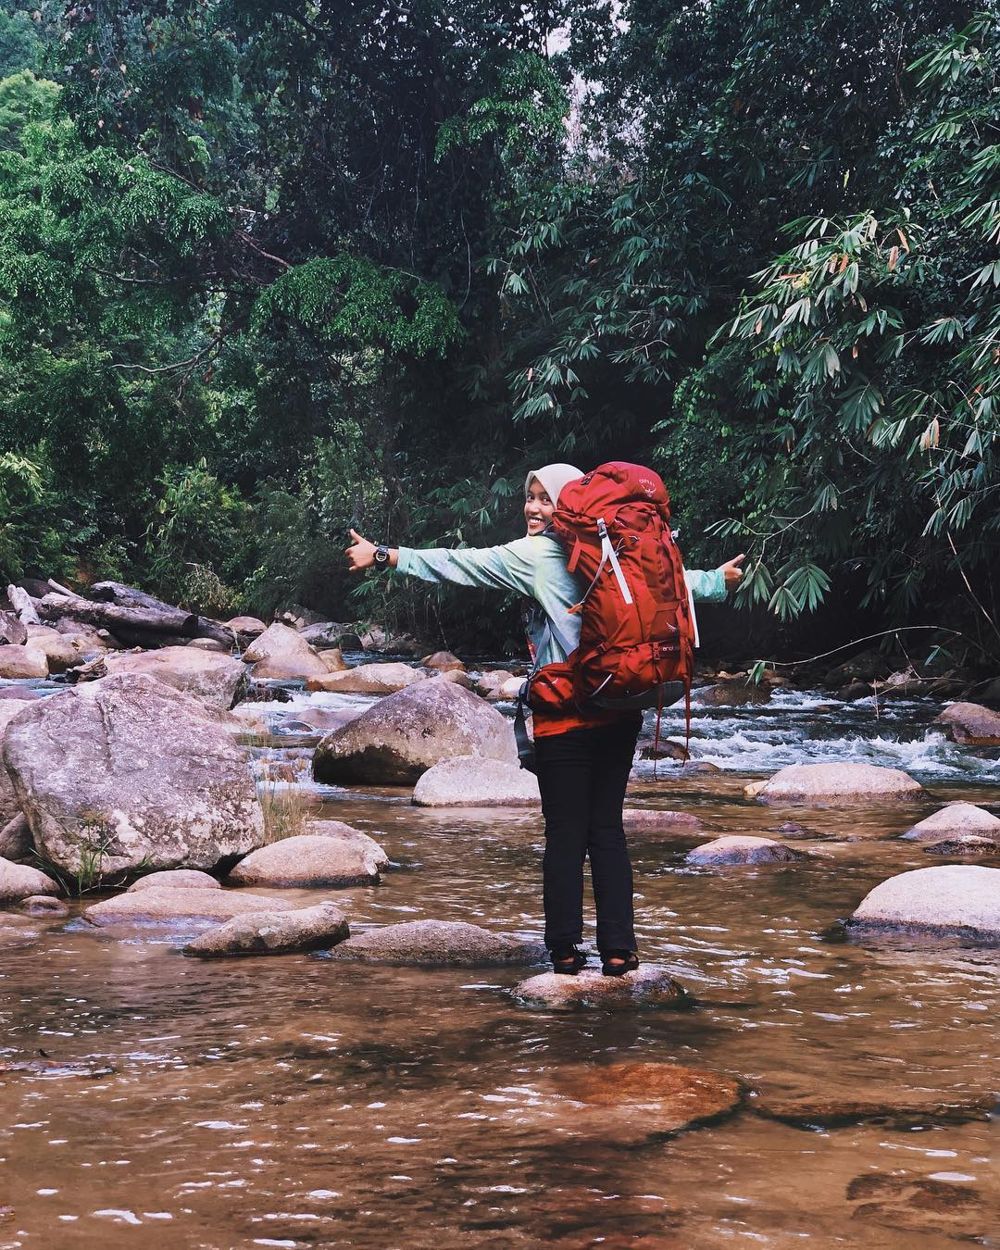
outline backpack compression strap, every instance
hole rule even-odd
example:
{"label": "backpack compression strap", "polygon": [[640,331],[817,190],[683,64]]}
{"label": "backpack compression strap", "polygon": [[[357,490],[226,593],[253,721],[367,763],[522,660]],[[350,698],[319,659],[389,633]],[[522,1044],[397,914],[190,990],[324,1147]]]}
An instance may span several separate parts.
{"label": "backpack compression strap", "polygon": [[593,579],[579,602],[567,610],[571,613],[577,613],[581,611],[586,601],[601,575],[606,565],[610,563],[626,605],[632,605],[633,598],[619,561],[617,551],[611,542],[604,518],[598,518],[597,524],[598,534],[601,539],[601,560]]}

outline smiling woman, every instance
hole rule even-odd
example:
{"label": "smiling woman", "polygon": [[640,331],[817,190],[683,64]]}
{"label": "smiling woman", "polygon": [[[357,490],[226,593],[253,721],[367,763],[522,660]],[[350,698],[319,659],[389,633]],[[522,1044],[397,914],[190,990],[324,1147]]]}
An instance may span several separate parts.
{"label": "smiling woman", "polygon": [[[583,864],[589,856],[597,916],[597,940],[605,976],[620,976],[639,966],[634,928],[632,871],[622,823],[622,807],[641,723],[641,713],[574,704],[556,709],[535,708],[533,720],[535,760],[545,824],[543,871],[545,938],[557,974],[576,975],[587,961],[578,946],[583,934]],[[424,549],[379,547],[351,531],[353,542],[346,553],[352,572],[381,564],[426,581],[518,591],[534,604],[528,623],[529,645],[536,669],[564,663],[579,646],[581,613],[572,610],[586,595],[586,588],[567,566],[565,552],[550,528],[563,488],[584,476],[575,466],[557,462],[528,472],[525,482],[525,536],[502,546],[479,549]],[[740,580],[739,559],[709,573],[685,573],[691,597],[724,600],[728,583]]]}

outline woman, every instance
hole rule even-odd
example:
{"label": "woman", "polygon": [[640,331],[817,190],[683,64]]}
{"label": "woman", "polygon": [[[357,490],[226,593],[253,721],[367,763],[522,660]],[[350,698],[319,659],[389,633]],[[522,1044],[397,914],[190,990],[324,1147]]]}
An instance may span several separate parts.
{"label": "woman", "polygon": [[[556,973],[576,975],[587,961],[578,947],[583,931],[583,864],[589,855],[597,921],[597,943],[605,976],[620,976],[639,967],[633,923],[632,872],[622,824],[623,803],[641,724],[641,713],[598,710],[533,714],[537,774],[545,826],[543,873],[545,940]],[[583,475],[575,466],[559,463],[528,472],[525,487],[525,537],[495,548],[420,549],[376,546],[351,529],[352,544],[346,552],[352,573],[380,564],[426,581],[518,591],[537,605],[527,630],[539,665],[565,660],[579,642],[580,616],[566,611],[580,599],[581,586],[566,568],[566,557],[558,540],[547,531],[564,485]],[[692,598],[719,602],[742,576],[742,555],[711,572],[685,571]]]}

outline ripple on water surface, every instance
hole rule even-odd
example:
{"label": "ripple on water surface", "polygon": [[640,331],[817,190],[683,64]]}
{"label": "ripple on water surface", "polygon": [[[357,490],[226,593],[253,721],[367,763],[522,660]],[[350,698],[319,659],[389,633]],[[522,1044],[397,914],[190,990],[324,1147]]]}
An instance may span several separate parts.
{"label": "ripple on water surface", "polygon": [[[0,1246],[229,1248],[242,1245],[430,1248],[584,1246],[703,1250],[747,1242],[778,1250],[806,1244],[855,1250],[939,1250],[962,1241],[989,1246],[999,1202],[996,1118],[896,1126],[892,1107],[966,1101],[999,1091],[1000,951],[867,946],[830,942],[829,928],[885,876],[927,863],[919,846],[894,840],[909,818],[898,811],[798,810],[804,844],[825,858],[757,868],[694,871],[683,862],[693,837],[640,832],[633,836],[639,939],[645,959],[665,964],[699,999],[693,1011],[560,1014],[522,1008],[512,993],[522,969],[392,969],[307,956],[200,963],[183,958],[168,941],[120,941],[84,926],[37,925],[38,937],[10,952],[0,971],[0,1175],[9,1216],[0,1216]],[[532,811],[471,813],[413,809],[404,790],[339,790],[323,810],[380,837],[395,864],[380,887],[337,892],[354,927],[422,917],[468,920],[531,939],[540,937],[540,820]],[[642,771],[629,803],[697,811],[707,831],[773,836],[786,816],[741,799],[751,753],[767,768],[866,742],[879,763],[895,747],[927,745],[929,711],[909,704],[878,724],[864,708],[825,713],[785,695],[765,712],[700,711],[695,730],[729,773],[681,780]],[[651,1131],[641,1110],[606,1123],[569,1097],[557,1074],[583,1064],[606,1070],[610,1089],[620,1062],[676,1063],[740,1079],[749,1094],[731,1117],[672,1138]],[[789,1124],[757,1113],[764,1100],[884,1103],[887,1116],[826,1127]],[[996,798],[980,773],[975,791],[957,774],[938,773],[949,797]],[[736,726],[744,741],[724,755]]]}

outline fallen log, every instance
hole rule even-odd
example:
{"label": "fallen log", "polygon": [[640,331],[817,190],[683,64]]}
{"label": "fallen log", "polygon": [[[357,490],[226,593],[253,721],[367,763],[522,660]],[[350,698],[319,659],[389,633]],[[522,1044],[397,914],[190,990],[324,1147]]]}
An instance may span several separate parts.
{"label": "fallen log", "polygon": [[90,597],[96,601],[116,604],[117,606],[133,608],[148,609],[155,611],[178,611],[177,607],[133,587],[114,581],[103,581],[95,583],[89,587]]}
{"label": "fallen log", "polygon": [[[90,588],[92,598],[99,601],[112,603],[122,607],[174,612],[180,609],[137,588],[113,581],[104,581],[93,584]],[[233,630],[217,621],[196,614],[193,619],[198,621],[198,632],[192,636],[211,638],[232,647],[235,642],[235,634]]]}
{"label": "fallen log", "polygon": [[79,596],[54,593],[45,596],[38,603],[38,613],[44,621],[52,621],[68,618],[100,628],[105,628],[120,636],[124,633],[130,636],[136,631],[143,636],[155,635],[175,637],[208,637],[232,646],[233,633],[219,624],[167,604],[155,606],[122,606],[118,604],[88,600]]}
{"label": "fallen log", "polygon": [[23,625],[34,624],[41,624],[36,609],[36,601],[21,587],[13,585],[7,585],[7,597],[15,613]]}

